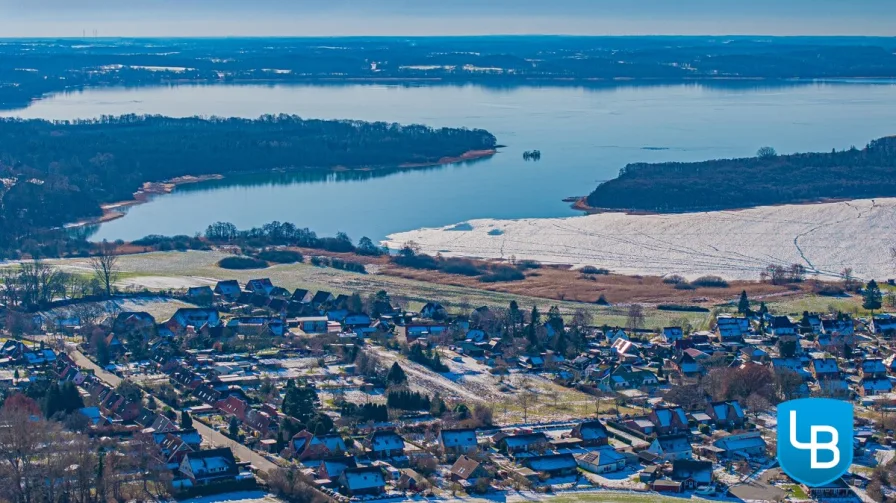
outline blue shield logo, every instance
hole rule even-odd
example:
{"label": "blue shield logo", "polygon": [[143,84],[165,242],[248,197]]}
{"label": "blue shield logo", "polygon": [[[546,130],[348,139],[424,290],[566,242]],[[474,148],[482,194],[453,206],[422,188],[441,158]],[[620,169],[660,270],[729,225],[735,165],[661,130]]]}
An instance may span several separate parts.
{"label": "blue shield logo", "polygon": [[777,458],[783,471],[797,482],[813,487],[821,486],[833,482],[846,473],[853,460],[853,406],[848,402],[839,400],[810,398],[789,401],[779,404],[777,408]]}

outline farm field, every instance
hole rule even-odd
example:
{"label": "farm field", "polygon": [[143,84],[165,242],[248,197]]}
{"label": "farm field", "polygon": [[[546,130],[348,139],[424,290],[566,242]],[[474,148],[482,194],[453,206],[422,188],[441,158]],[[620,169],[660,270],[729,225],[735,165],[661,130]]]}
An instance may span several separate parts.
{"label": "farm field", "polygon": [[[710,274],[732,279],[756,280],[765,266],[800,264],[823,279],[837,279],[844,267],[853,267],[857,278],[888,278],[894,273],[890,254],[892,230],[896,224],[896,198],[882,198],[818,204],[768,206],[742,210],[651,215],[607,213],[576,217],[508,220],[478,219],[451,226],[421,229],[390,235],[386,242],[392,249],[412,241],[425,253],[488,259],[531,259],[547,264],[565,264],[604,267],[621,274],[644,275],[678,274],[691,278]],[[840,246],[839,243],[861,243],[861,246]]]}

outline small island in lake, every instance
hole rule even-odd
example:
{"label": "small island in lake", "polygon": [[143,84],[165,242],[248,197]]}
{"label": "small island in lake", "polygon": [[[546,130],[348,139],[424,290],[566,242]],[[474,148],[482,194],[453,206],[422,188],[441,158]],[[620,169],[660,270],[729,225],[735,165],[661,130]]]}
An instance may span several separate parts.
{"label": "small island in lake", "polygon": [[528,150],[523,153],[523,159],[526,161],[532,160],[535,161],[539,161],[541,157],[541,153],[540,150],[536,150],[528,151]]}
{"label": "small island in lake", "polygon": [[828,153],[801,153],[779,156],[770,146],[760,149],[756,157],[695,162],[636,163],[624,167],[617,178],[602,183],[576,207],[581,209],[641,212],[684,212],[735,209],[769,205],[896,196],[896,135],[872,141],[863,149],[834,150]]}

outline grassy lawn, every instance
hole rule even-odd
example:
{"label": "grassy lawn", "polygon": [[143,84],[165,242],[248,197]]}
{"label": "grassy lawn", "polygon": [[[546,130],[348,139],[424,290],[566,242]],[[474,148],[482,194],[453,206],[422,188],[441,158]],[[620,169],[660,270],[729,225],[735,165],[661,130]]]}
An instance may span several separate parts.
{"label": "grassy lawn", "polygon": [[862,302],[861,297],[857,296],[845,297],[833,297],[825,296],[811,295],[809,296],[791,298],[778,302],[769,302],[767,304],[771,312],[801,316],[804,311],[815,312],[841,311],[847,313],[854,313],[858,308],[858,313],[863,316],[869,313],[861,307]]}
{"label": "grassy lawn", "polygon": [[[690,501],[710,501],[694,497],[689,499],[685,496],[679,497],[661,495],[657,493],[645,493],[641,494],[606,491],[595,491],[591,492],[570,493],[548,496],[547,499],[553,503],[642,503],[665,502],[663,503],[681,502],[686,499]],[[522,498],[515,501],[526,501]]]}
{"label": "grassy lawn", "polygon": [[810,499],[809,497],[800,485],[794,484],[793,485],[783,486],[787,491],[794,499],[801,500],[806,500]]}
{"label": "grassy lawn", "polygon": [[[125,286],[155,290],[208,284],[218,280],[233,279],[243,282],[253,278],[268,277],[277,285],[288,289],[303,288],[311,290],[326,290],[338,294],[360,293],[365,296],[384,289],[393,296],[402,298],[411,309],[433,300],[438,300],[451,310],[481,306],[505,307],[514,299],[526,310],[534,304],[545,313],[551,305],[556,305],[567,315],[580,308],[592,314],[596,323],[620,326],[625,326],[627,319],[627,306],[600,306],[585,303],[551,300],[469,287],[446,285],[377,274],[361,274],[303,264],[282,264],[263,269],[245,270],[230,270],[219,268],[216,262],[229,255],[219,252],[190,251],[186,252],[158,252],[121,256],[118,264],[121,271],[120,283]],[[644,307],[645,327],[660,328],[685,317],[694,327],[703,327],[709,318],[709,313],[660,311],[650,307]],[[68,272],[89,274],[90,267],[86,258],[47,261]]]}

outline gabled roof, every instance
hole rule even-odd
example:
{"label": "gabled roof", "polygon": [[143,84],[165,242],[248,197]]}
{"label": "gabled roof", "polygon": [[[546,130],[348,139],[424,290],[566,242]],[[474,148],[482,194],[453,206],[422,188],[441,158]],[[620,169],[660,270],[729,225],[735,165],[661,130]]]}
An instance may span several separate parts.
{"label": "gabled roof", "polygon": [[233,453],[229,447],[210,449],[187,453],[185,460],[189,464],[194,477],[198,479],[207,476],[218,477],[230,475],[235,476],[239,473]]}
{"label": "gabled roof", "polygon": [[477,443],[476,430],[471,428],[472,429],[467,429],[441,430],[440,435],[442,443],[446,448],[467,447],[476,447]]}
{"label": "gabled roof", "polygon": [[662,407],[654,409],[654,413],[656,416],[659,423],[657,426],[662,427],[670,427],[676,420],[681,424],[687,425],[687,419],[682,407]]}
{"label": "gabled roof", "polygon": [[832,358],[824,358],[822,359],[814,359],[812,362],[812,368],[816,374],[839,374],[839,370],[836,359]]}
{"label": "gabled roof", "polygon": [[573,429],[573,435],[584,440],[594,440],[608,437],[608,432],[605,426],[599,420],[594,420],[592,421],[587,421],[582,423]]}
{"label": "gabled roof", "polygon": [[399,450],[404,449],[405,445],[404,441],[401,436],[394,432],[390,431],[376,431],[368,439],[370,449],[374,451]]}
{"label": "gabled roof", "polygon": [[600,467],[615,464],[626,458],[610,447],[606,447],[601,449],[575,455],[576,460],[580,463],[586,463]]}
{"label": "gabled roof", "polygon": [[311,303],[316,305],[318,304],[322,304],[334,299],[335,297],[329,292],[321,290],[316,293],[312,299]]}
{"label": "gabled roof", "polygon": [[712,480],[712,462],[708,461],[701,461],[682,459],[673,461],[673,466],[671,476],[673,480],[684,480],[691,479],[698,483],[704,483],[709,484]]}
{"label": "gabled roof", "polygon": [[796,325],[786,316],[774,316],[769,325],[771,329],[795,329]]}
{"label": "gabled roof", "polygon": [[377,467],[358,467],[356,468],[346,468],[342,473],[340,479],[345,481],[345,486],[350,490],[354,491],[373,488],[384,487],[385,483],[381,469]]}
{"label": "gabled roof", "polygon": [[479,468],[480,464],[479,462],[464,455],[459,457],[452,467],[451,469],[451,473],[461,479],[466,480]]}
{"label": "gabled roof", "polygon": [[658,437],[656,440],[664,453],[684,452],[689,451],[692,449],[690,444],[686,435],[683,434],[679,435],[671,435]]}
{"label": "gabled roof", "polygon": [[566,469],[574,469],[578,466],[575,459],[571,453],[565,453],[561,454],[553,454],[541,456],[526,457],[523,461],[524,464],[533,470],[538,471],[550,471]]}

